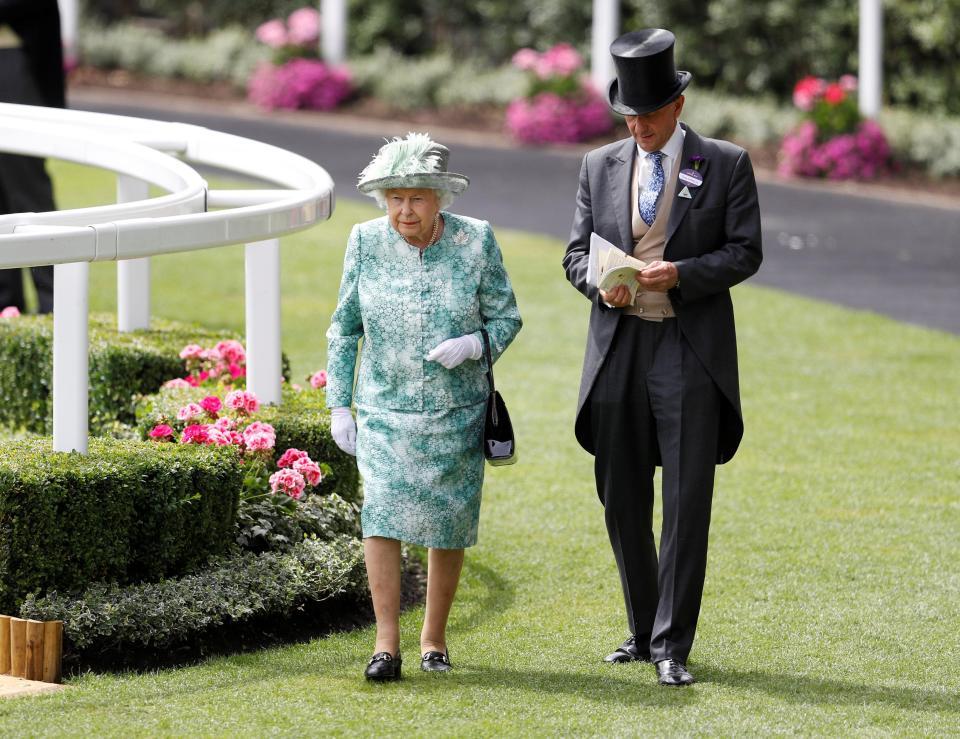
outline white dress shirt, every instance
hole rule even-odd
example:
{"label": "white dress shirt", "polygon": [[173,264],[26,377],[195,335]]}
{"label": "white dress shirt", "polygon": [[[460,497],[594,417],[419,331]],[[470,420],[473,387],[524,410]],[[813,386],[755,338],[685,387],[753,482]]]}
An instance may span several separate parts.
{"label": "white dress shirt", "polygon": [[[674,132],[660,151],[663,155],[661,161],[664,172],[664,182],[669,182],[674,164],[680,158],[682,154],[685,131],[678,123],[675,128]],[[647,153],[640,148],[638,143],[637,148],[636,167],[638,167],[638,182],[641,189],[637,196],[648,186],[653,172],[653,161],[647,157]],[[636,211],[639,208],[636,197],[632,208]]]}

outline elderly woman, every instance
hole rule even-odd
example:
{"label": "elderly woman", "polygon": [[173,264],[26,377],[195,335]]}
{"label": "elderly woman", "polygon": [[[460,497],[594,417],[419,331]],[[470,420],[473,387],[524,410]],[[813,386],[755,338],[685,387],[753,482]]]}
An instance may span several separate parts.
{"label": "elderly woman", "polygon": [[[364,487],[362,518],[366,565],[377,625],[375,650],[364,674],[371,680],[398,680],[401,670],[399,622],[402,542],[421,544],[429,549],[426,609],[420,640],[422,670],[450,671],[445,631],[466,548],[476,543],[484,466],[482,439],[487,394],[482,331],[487,333],[494,362],[521,328],[521,318],[490,224],[443,210],[469,185],[466,176],[447,171],[448,150],[421,133],[385,144],[361,174],[358,190],[375,198],[388,215],[354,226],[349,239],[337,305],[328,331],[327,404],[331,410],[333,438],[341,449],[356,456]],[[363,339],[358,379],[353,387],[359,340]],[[349,406],[356,403],[356,423]]]}

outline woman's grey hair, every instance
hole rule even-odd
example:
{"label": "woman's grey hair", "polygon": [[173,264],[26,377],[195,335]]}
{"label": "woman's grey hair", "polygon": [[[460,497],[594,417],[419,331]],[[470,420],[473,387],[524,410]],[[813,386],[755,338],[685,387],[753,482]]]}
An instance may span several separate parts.
{"label": "woman's grey hair", "polygon": [[[438,196],[439,209],[444,210],[448,208],[456,198],[456,194],[450,190],[439,188],[428,188],[435,190]],[[386,201],[386,189],[376,189],[369,192],[375,199],[379,207],[386,210],[387,206]]]}

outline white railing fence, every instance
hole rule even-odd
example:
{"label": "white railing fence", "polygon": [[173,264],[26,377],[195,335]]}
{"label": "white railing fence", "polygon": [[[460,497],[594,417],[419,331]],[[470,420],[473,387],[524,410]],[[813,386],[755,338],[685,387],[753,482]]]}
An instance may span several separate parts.
{"label": "white railing fence", "polygon": [[[118,260],[118,325],[120,332],[150,327],[150,256],[244,243],[248,387],[265,403],[280,404],[281,377],[279,237],[311,226],[330,217],[334,206],[334,183],[325,170],[309,160],[278,147],[197,126],[128,117],[0,103],[0,151],[72,161],[117,172],[117,203],[63,211],[0,215],[0,268],[55,264],[53,375],[53,450],[86,452],[88,433],[88,285],[89,261]],[[190,164],[207,165],[277,185],[275,190],[211,190]],[[150,185],[166,193],[150,198]]]}

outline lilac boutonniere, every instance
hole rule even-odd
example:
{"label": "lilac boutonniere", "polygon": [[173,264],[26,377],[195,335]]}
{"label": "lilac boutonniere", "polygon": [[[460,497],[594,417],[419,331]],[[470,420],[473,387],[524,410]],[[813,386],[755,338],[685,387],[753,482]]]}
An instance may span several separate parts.
{"label": "lilac boutonniere", "polygon": [[700,166],[707,160],[702,155],[698,154],[691,156],[690,161],[694,170],[699,172]]}

